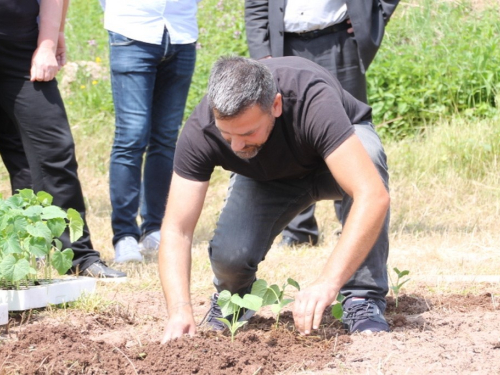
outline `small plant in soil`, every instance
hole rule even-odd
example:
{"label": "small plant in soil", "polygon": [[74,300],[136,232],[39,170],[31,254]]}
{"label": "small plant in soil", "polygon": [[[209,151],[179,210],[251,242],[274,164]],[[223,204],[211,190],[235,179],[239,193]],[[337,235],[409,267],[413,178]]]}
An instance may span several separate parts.
{"label": "small plant in soil", "polygon": [[78,211],[69,208],[67,212],[52,204],[53,198],[50,194],[42,191],[36,194],[30,189],[24,189],[7,199],[0,199],[0,288],[13,288],[18,289],[22,286],[28,286],[40,283],[38,276],[39,267],[42,267],[44,278],[48,280],[52,279],[52,267],[61,275],[66,273],[72,265],[73,252],[70,248],[62,249],[62,243],[58,239],[68,227],[72,243],[83,234],[83,221]]}
{"label": "small plant in soil", "polygon": [[409,275],[410,271],[409,270],[405,270],[401,271],[396,267],[394,267],[393,270],[396,273],[397,277],[396,284],[392,283],[392,279],[391,277],[391,281],[392,285],[391,286],[391,290],[392,290],[395,297],[395,303],[397,309],[398,307],[398,300],[400,291],[403,285],[411,279],[407,279],[403,280],[402,279]]}
{"label": "small plant in soil", "polygon": [[258,296],[263,299],[262,306],[270,306],[272,311],[276,317],[276,327],[278,326],[280,314],[283,308],[290,303],[295,300],[292,298],[286,298],[285,292],[286,286],[292,286],[300,291],[300,286],[297,281],[291,278],[288,278],[286,283],[281,287],[281,290],[277,284],[273,284],[269,286],[265,280],[260,279],[254,282],[252,286],[251,294]]}
{"label": "small plant in soil", "polygon": [[343,311],[342,307],[342,303],[345,298],[344,296],[339,293],[340,294],[337,294],[336,300],[332,306],[331,311],[331,315],[336,319],[341,322],[342,322]]}
{"label": "small plant in soil", "polygon": [[257,311],[262,307],[262,298],[251,294],[247,294],[241,297],[236,293],[232,294],[227,290],[223,290],[219,295],[217,302],[221,309],[222,314],[225,318],[216,318],[225,324],[229,328],[231,335],[231,340],[233,343],[236,331],[247,323],[247,321],[239,321],[243,309]]}

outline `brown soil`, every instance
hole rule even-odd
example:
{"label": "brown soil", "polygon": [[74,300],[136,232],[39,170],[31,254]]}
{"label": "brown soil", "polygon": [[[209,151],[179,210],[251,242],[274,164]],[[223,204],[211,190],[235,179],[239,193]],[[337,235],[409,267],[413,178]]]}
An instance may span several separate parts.
{"label": "brown soil", "polygon": [[[296,334],[290,311],[282,313],[277,329],[271,316],[257,316],[237,334],[233,343],[227,334],[216,334],[201,330],[196,337],[176,340],[164,345],[159,344],[163,329],[164,303],[160,292],[129,293],[121,297],[120,303],[96,313],[87,313],[77,310],[40,311],[36,314],[25,313],[12,317],[8,329],[4,328],[0,343],[0,374],[275,374],[279,373],[340,374],[500,374],[500,305],[498,285],[485,285],[480,293],[463,295],[452,294],[438,295],[421,288],[419,293],[400,296],[398,309],[390,297],[386,315],[391,327],[391,333],[346,335],[339,323],[326,314],[321,328],[315,335],[306,337]],[[208,306],[199,296],[195,303],[197,317],[201,317]]]}

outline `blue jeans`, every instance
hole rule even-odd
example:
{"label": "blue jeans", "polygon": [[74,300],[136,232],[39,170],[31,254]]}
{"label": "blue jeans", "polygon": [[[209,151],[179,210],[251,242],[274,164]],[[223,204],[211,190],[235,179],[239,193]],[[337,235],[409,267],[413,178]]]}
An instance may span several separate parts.
{"label": "blue jeans", "polygon": [[[189,88],[195,65],[196,53],[195,43],[180,45],[171,44],[168,32],[165,30],[161,46],[130,39],[117,33],[109,32],[112,89],[115,108],[116,128],[110,163],[110,190],[112,213],[113,245],[123,236],[132,236],[138,239],[143,235],[159,229],[163,217],[171,179],[175,147],[182,121]],[[139,207],[142,220],[141,229],[137,223]]]}
{"label": "blue jeans", "polygon": [[[261,182],[236,174],[232,177],[224,208],[221,213],[214,236],[209,247],[209,255],[215,277],[214,282],[217,291],[228,290],[232,293],[247,294],[255,279],[258,265],[265,257],[275,238],[294,216],[312,204],[320,200],[335,200],[342,199],[342,223],[347,219],[352,203],[352,198],[345,193],[338,184],[325,164],[323,168],[318,169],[304,178]],[[379,300],[385,308],[385,296],[388,291],[388,282],[386,266],[389,245],[388,236],[389,215],[388,213],[379,237],[364,262],[340,291],[346,297],[364,297]],[[355,125],[356,133],[373,161],[387,189],[389,178],[385,153],[379,138],[371,123]],[[313,251],[310,256],[314,258]]]}

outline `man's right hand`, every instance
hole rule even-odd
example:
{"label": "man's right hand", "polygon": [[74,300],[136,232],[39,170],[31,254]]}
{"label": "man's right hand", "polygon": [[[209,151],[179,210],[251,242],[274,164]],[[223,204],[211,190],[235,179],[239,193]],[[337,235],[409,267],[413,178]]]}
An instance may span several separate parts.
{"label": "man's right hand", "polygon": [[169,319],[165,328],[165,332],[161,344],[165,344],[166,342],[176,338],[179,338],[187,334],[192,337],[196,334],[196,325],[192,314],[178,314],[180,315],[175,315],[170,318]]}

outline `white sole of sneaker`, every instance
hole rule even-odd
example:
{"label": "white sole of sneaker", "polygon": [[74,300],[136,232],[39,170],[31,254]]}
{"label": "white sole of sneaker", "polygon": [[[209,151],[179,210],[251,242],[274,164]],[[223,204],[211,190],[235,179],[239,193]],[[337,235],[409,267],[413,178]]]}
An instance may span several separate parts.
{"label": "white sole of sneaker", "polygon": [[143,261],[143,257],[141,256],[132,256],[128,257],[115,258],[113,263],[123,263],[134,262],[138,262],[138,263]]}

